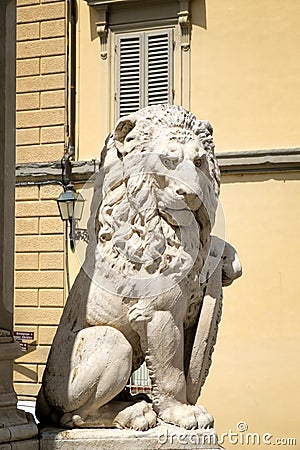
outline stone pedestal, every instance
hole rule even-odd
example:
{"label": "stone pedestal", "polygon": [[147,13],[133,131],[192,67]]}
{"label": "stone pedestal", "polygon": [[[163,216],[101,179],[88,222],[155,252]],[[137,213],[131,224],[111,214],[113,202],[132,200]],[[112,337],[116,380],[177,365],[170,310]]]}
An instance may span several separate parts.
{"label": "stone pedestal", "polygon": [[65,430],[57,428],[42,428],[40,432],[40,450],[126,450],[191,450],[199,450],[203,449],[218,450],[224,449],[217,443],[217,436],[215,430],[188,430],[170,425],[160,425],[147,431],[122,430],[114,429],[75,429]]}
{"label": "stone pedestal", "polygon": [[0,450],[12,449],[19,450],[38,450],[37,427],[31,414],[26,413],[22,410],[18,410],[16,406],[17,402],[17,398],[13,388],[13,365],[14,359],[22,354],[19,344],[14,341],[9,332],[1,330],[0,333],[0,418]]}

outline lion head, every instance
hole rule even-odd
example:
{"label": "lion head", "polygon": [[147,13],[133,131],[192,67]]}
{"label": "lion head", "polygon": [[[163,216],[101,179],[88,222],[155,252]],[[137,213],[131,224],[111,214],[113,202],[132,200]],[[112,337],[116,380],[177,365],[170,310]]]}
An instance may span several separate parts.
{"label": "lion head", "polygon": [[101,181],[96,188],[96,196],[99,204],[95,205],[96,235],[96,242],[101,260],[109,261],[110,267],[126,278],[134,275],[145,276],[155,274],[181,273],[186,269],[190,270],[196,260],[201,265],[208,254],[207,244],[214,221],[219,192],[219,171],[214,152],[214,144],[212,138],[212,127],[208,122],[197,120],[195,116],[182,107],[166,105],[155,105],[121,118],[108,138],[101,156]]}

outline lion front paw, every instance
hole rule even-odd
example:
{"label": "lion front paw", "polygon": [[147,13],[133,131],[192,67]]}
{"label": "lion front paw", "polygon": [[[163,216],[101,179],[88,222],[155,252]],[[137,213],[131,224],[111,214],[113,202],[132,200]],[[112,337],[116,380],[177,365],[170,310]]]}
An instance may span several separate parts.
{"label": "lion front paw", "polygon": [[165,422],[179,426],[187,429],[206,428],[212,428],[214,420],[213,418],[206,410],[203,406],[197,406],[182,404],[171,404],[161,410],[159,414],[159,418]]}
{"label": "lion front paw", "polygon": [[114,425],[119,428],[127,428],[137,430],[144,431],[155,426],[156,424],[157,417],[155,413],[152,408],[152,405],[143,401],[142,401],[127,407],[118,414],[117,415],[114,420]]}

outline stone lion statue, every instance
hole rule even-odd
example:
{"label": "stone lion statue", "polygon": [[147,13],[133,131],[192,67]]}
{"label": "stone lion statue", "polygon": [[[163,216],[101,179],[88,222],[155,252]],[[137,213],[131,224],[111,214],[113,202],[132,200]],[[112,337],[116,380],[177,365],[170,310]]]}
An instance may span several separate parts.
{"label": "stone lion statue", "polygon": [[[203,407],[195,404],[208,371],[219,319],[222,285],[228,285],[241,274],[241,267],[234,249],[219,238],[211,237],[219,195],[219,170],[215,156],[211,124],[201,121],[182,107],[166,105],[148,107],[120,119],[107,139],[101,155],[100,169],[96,178],[88,229],[90,238],[85,261],[72,287],[49,356],[37,402],[37,416],[42,423],[52,423],[67,427],[114,427],[144,430],[155,426],[157,419],[189,429],[213,427],[213,418]],[[152,388],[152,402],[145,396],[132,396],[126,388],[131,373],[144,362],[148,365]]]}

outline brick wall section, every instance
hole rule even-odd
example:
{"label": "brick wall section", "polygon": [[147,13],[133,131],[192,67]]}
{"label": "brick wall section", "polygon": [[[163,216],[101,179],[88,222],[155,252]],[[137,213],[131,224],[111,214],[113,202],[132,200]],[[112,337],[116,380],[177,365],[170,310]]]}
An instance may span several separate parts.
{"label": "brick wall section", "polygon": [[62,191],[61,187],[56,185],[16,187],[16,238],[15,245],[16,249],[15,258],[15,331],[34,331],[35,344],[29,346],[29,352],[17,360],[14,373],[15,381],[15,389],[20,398],[32,399],[37,393],[52,340],[63,309],[65,296],[64,287],[64,234],[63,223],[58,214],[56,199]]}
{"label": "brick wall section", "polygon": [[[64,243],[63,224],[59,216],[55,200],[62,191],[60,185],[52,185],[17,187],[16,193],[15,314],[15,331],[34,331],[35,342],[29,346],[29,352],[17,360],[14,373],[15,389],[19,397],[33,400],[37,393],[53,337],[62,312],[65,297],[64,286]],[[66,113],[66,1],[58,0],[17,0],[17,163],[30,163],[60,160],[64,152]]]}
{"label": "brick wall section", "polygon": [[66,121],[65,112],[66,56],[66,5],[66,1],[30,0],[17,0],[18,7],[17,12],[17,163],[43,162],[47,161],[60,160],[63,154],[65,137],[65,125]]}

